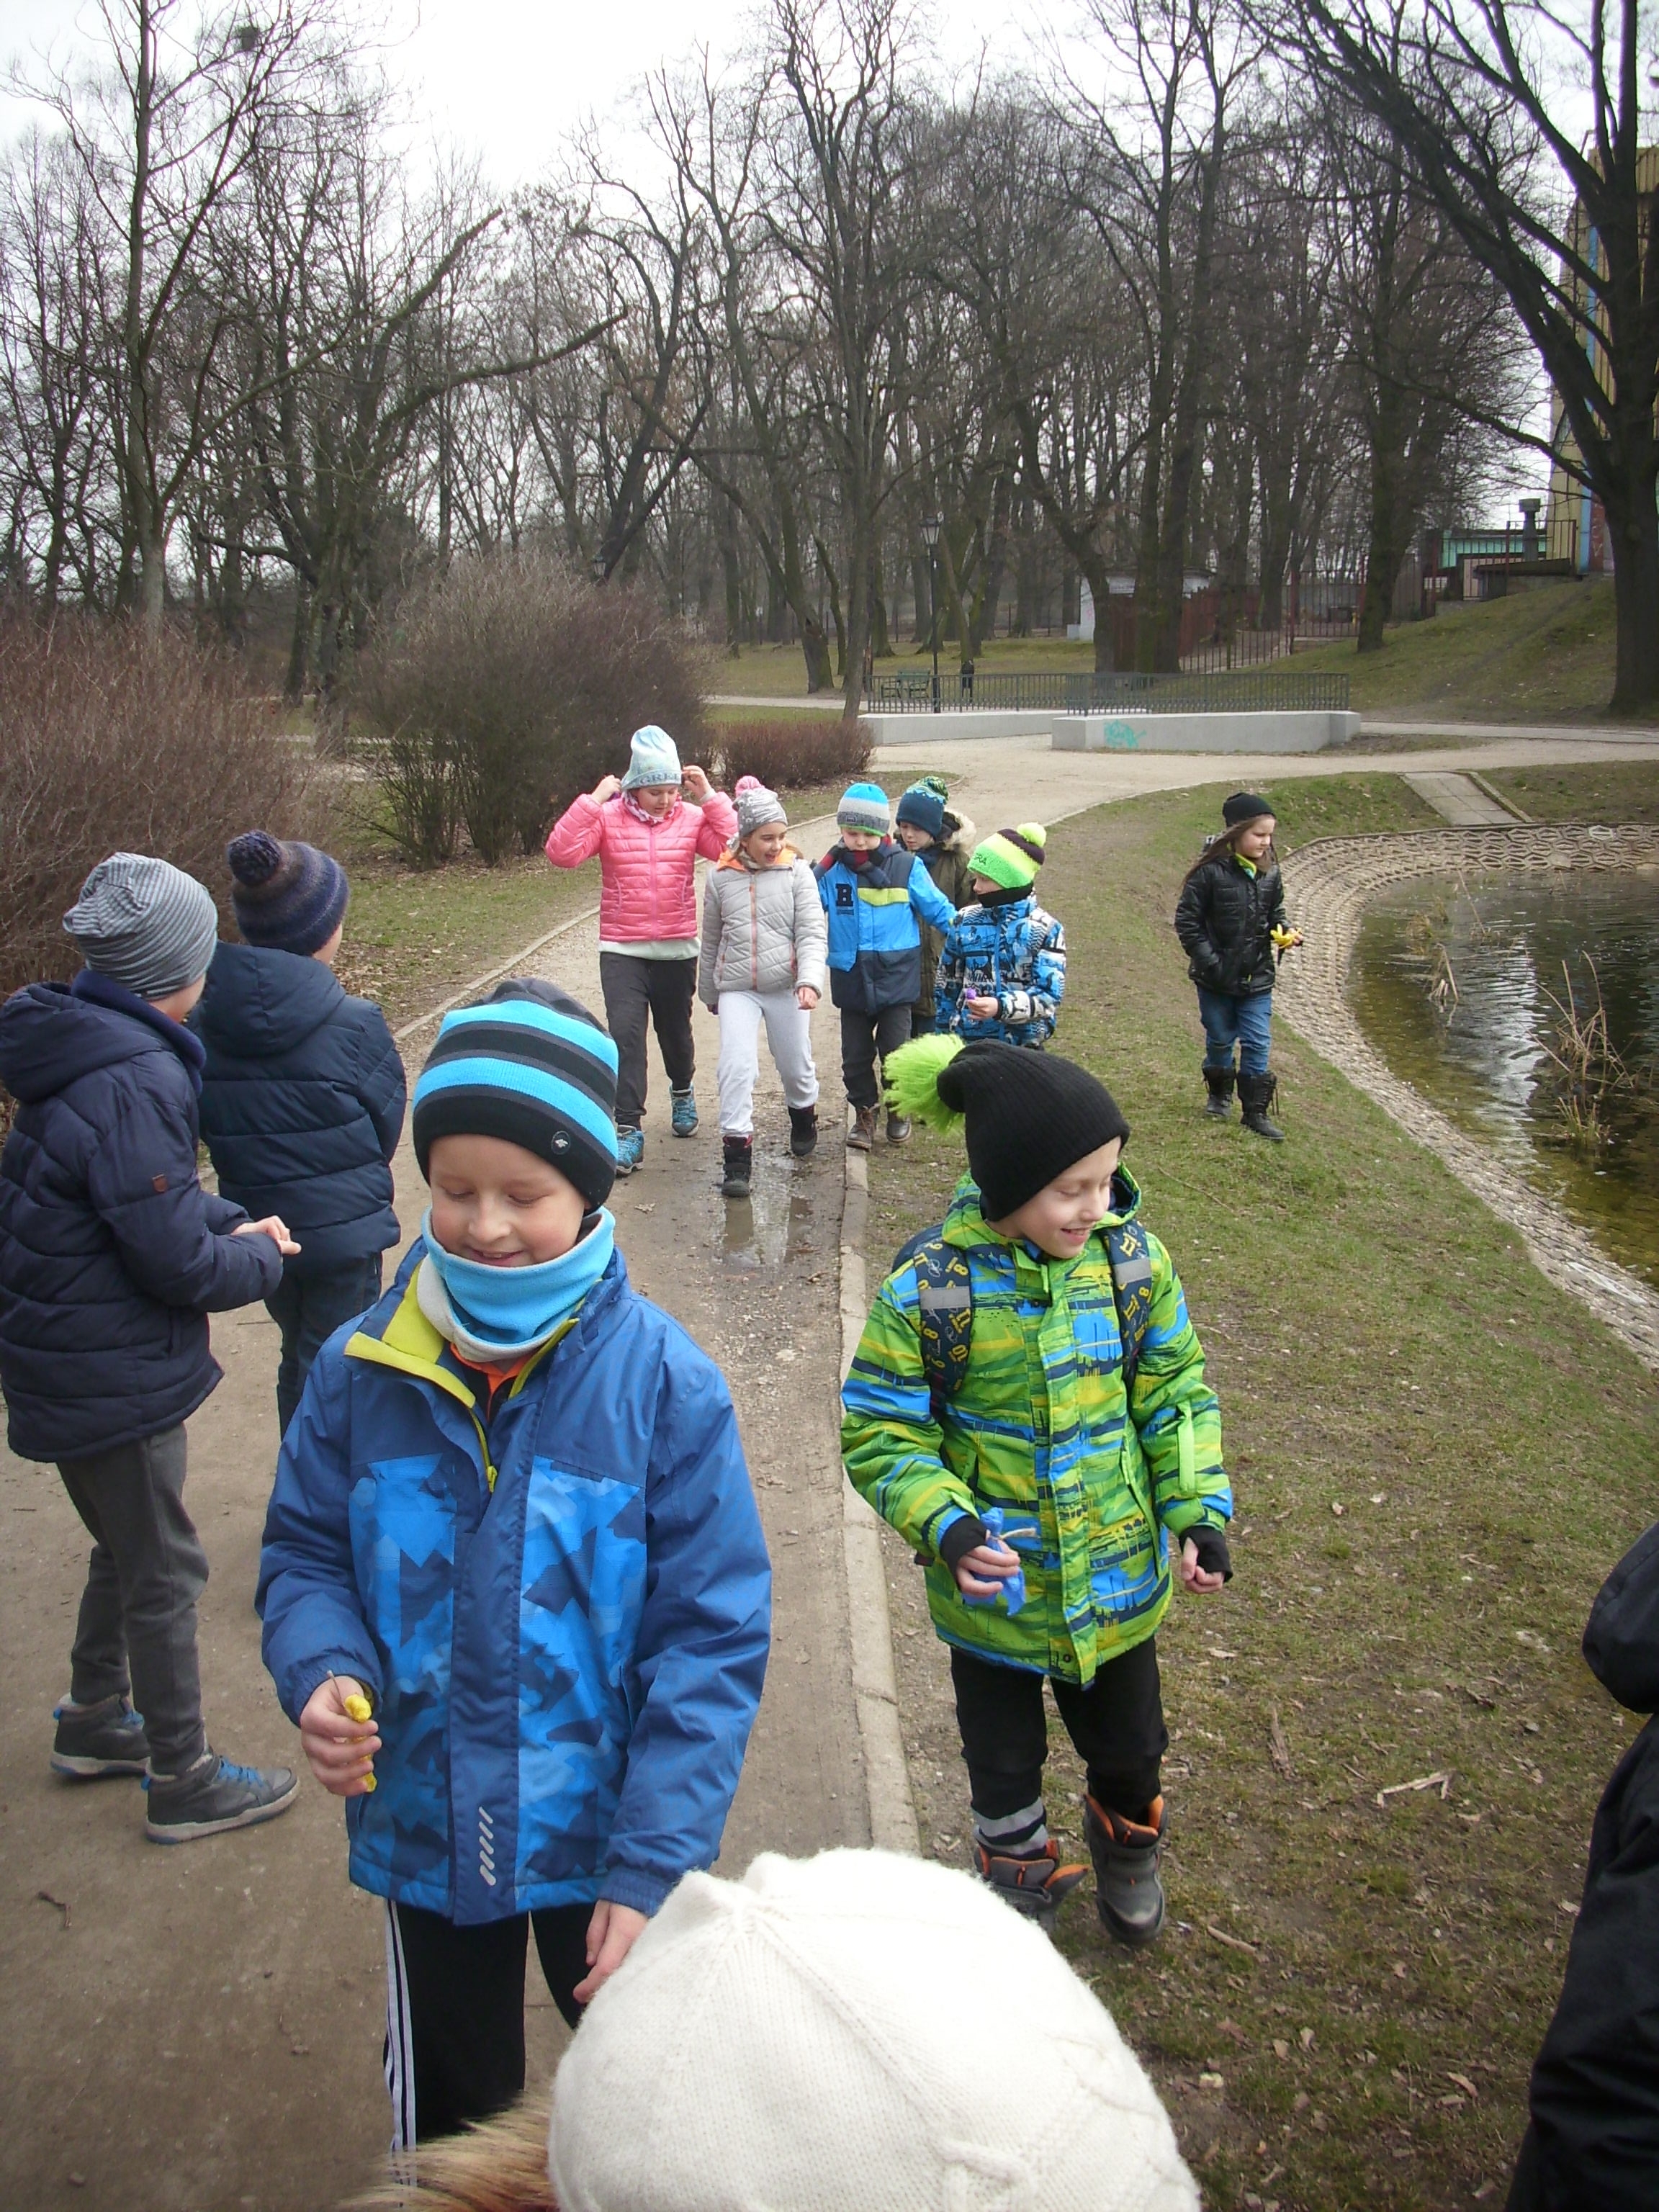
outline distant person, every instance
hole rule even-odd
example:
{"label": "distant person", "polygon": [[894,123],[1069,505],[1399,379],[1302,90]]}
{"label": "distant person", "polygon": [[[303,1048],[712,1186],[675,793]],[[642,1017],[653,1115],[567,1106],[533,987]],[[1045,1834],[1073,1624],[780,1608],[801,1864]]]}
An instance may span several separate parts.
{"label": "distant person", "polygon": [[842,1389],[842,1455],[851,1483],[925,1562],[929,1613],[946,1646],[969,1787],[975,1859],[981,1878],[1013,1909],[1048,1926],[1085,1869],[1064,1862],[1047,1826],[1045,1681],[1086,1773],[1084,1814],[1102,1926],[1121,1943],[1145,1946],[1161,1932],[1166,1907],[1159,1872],[1167,1820],[1160,1766],[1167,1742],[1156,1640],[1177,1578],[1187,1591],[1218,1592],[1231,1572],[1225,1530],[1231,1511],[1217,1402],[1170,1255],[1139,1223],[1139,1189],[1121,1164],[1129,1129],[1114,1099],[1091,1073],[1058,1056],[936,1036],[914,1041],[890,1060],[890,1100],[965,1139],[969,1168],[940,1225],[910,1241],[880,1286]]}
{"label": "distant person", "polygon": [[406,1097],[404,1065],[379,1006],[345,993],[331,969],[342,940],[349,888],[344,872],[331,856],[303,842],[285,842],[256,830],[229,844],[234,912],[245,944],[220,943],[191,1024],[206,1049],[200,1121],[222,1194],[256,1214],[280,1212],[299,1244],[267,1305],[283,1338],[276,1384],[279,1431],[292,1419],[317,1351],[332,1331],[371,1306],[380,1293],[383,1252],[398,1241],[391,1163],[400,1139]]}
{"label": "distant person", "polygon": [[1053,1036],[1066,984],[1066,958],[1063,927],[1036,898],[1036,878],[1046,854],[1046,830],[1042,824],[1030,823],[1000,831],[975,846],[968,861],[971,897],[944,933],[936,980],[933,1028],[966,1041],[994,1040],[1022,1047],[1042,1048]]}
{"label": "distant person", "polygon": [[[876,1136],[879,1094],[876,1066],[910,1036],[911,1009],[921,991],[921,927],[946,929],[955,912],[925,866],[890,839],[891,815],[886,793],[872,782],[850,784],[837,805],[838,842],[816,866],[819,896],[827,915],[831,999],[840,1013],[843,1081],[855,1123],[847,1139],[848,1149],[869,1151]],[[890,1111],[886,1132],[890,1143],[904,1142],[911,1133],[907,1117]]]}
{"label": "distant person", "polygon": [[[720,2212],[764,2207],[767,2212],[909,2211],[1199,2212],[1199,2194],[1154,2087],[1102,2003],[1038,1931],[1018,1926],[967,1875],[910,1856],[843,1848],[799,1861],[763,1852],[738,1882],[693,1873],[682,1881],[574,2036],[552,2083],[550,2123],[544,2100],[422,2156],[413,2181],[371,2201],[407,2212]],[[964,2058],[963,1980],[970,1969],[982,1979],[977,2002],[995,2063]]]}
{"label": "distant person", "polygon": [[276,1215],[252,1221],[239,1204],[204,1193],[198,1176],[198,1099],[205,1054],[185,1020],[200,997],[216,942],[216,909],[205,887],[161,859],[117,852],[95,866],[63,923],[87,964],[72,982],[29,985],[0,1007],[0,1079],[20,1103],[0,1159],[0,1367],[14,1453],[53,1462],[94,1543],[70,1657],[70,1692],[57,1709],[52,1766],[65,1777],[146,1776],[146,1833],[157,1843],[180,1843],[267,1820],[288,1809],[298,1786],[293,1771],[240,1767],[209,1747],[201,1711],[197,1607],[209,1563],[184,1502],[187,1419],[222,1379],[210,1347],[207,1316],[273,1296],[297,1244]]}
{"label": "distant person", "polygon": [[544,846],[548,860],[557,868],[574,868],[598,854],[601,866],[600,972],[607,1021],[620,1054],[617,1091],[617,1176],[631,1176],[643,1158],[647,1019],[653,1025],[671,1088],[671,1129],[675,1137],[692,1137],[697,1127],[692,1018],[700,951],[695,885],[696,860],[717,860],[737,830],[732,800],[713,789],[701,767],[681,764],[673,738],[656,725],[635,732],[626,774],[603,777],[592,792],[578,797],[555,824]]}
{"label": "distant person", "polygon": [[1656,1523],[1626,1553],[1596,1597],[1583,1637],[1583,1654],[1592,1674],[1618,1704],[1648,1718],[1609,1780],[1595,1814],[1582,1900],[1573,1927],[1561,1995],[1531,2075],[1530,2117],[1508,2200],[1508,2212],[1650,2212],[1659,2201],[1659,1527]]}
{"label": "distant person", "polygon": [[826,923],[810,866],[789,842],[787,811],[776,794],[747,775],[735,786],[738,831],[729,849],[708,873],[704,894],[699,994],[720,1021],[719,1091],[723,1155],[722,1195],[740,1200],[750,1195],[753,1157],[753,1092],[758,1073],[759,1034],[763,1023],[784,1091],[793,1158],[807,1158],[817,1146],[818,1081],[812,1056],[811,1016],[826,987]]}
{"label": "distant person", "polygon": [[1218,1118],[1229,1117],[1235,1082],[1234,1047],[1238,1050],[1237,1080],[1244,1127],[1273,1142],[1283,1141],[1284,1132],[1267,1117],[1277,1085],[1268,1064],[1275,954],[1303,941],[1287,923],[1282,878],[1274,847],[1275,817],[1265,798],[1243,790],[1224,801],[1224,828],[1206,846],[1184,881],[1175,916],[1175,930],[1189,960],[1188,975],[1196,986],[1206,1047],[1202,1070],[1208,1093],[1206,1113]]}
{"label": "distant person", "polygon": [[259,1593],[265,1662],[318,1781],[347,1803],[350,1881],[387,1901],[387,2071],[397,2148],[449,2133],[507,2106],[523,2087],[526,1947],[532,1929],[550,1995],[573,2024],[682,1876],[715,1858],[761,1692],[769,1646],[770,1570],[730,1395],[719,1370],[674,1322],[631,1289],[606,1206],[616,1164],[616,1044],[584,1006],[550,984],[517,978],[447,1017],[415,1089],[411,1135],[431,1204],[396,1282],[358,1325],[324,1346],[284,1440],[265,1529]]}
{"label": "distant person", "polygon": [[[959,909],[973,897],[968,858],[978,839],[972,823],[948,805],[949,789],[943,776],[930,774],[908,787],[901,795],[894,812],[897,836],[906,849],[920,859],[952,908]],[[912,1036],[931,1033],[934,1026],[936,975],[945,933],[931,922],[921,923],[921,989],[912,1012]]]}

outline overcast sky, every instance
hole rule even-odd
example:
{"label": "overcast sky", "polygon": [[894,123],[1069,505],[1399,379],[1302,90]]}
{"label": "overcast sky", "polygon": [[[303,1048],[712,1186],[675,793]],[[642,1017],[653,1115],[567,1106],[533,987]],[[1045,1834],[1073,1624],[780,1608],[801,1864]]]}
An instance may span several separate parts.
{"label": "overcast sky", "polygon": [[[659,62],[679,60],[702,42],[720,55],[739,47],[754,0],[389,0],[386,66],[407,94],[423,137],[482,153],[490,180],[507,188],[544,168],[561,136],[589,115],[614,119],[619,135],[627,130],[629,88]],[[89,51],[100,33],[98,10],[92,0],[0,0],[0,68],[15,63],[38,75],[40,53],[63,58]],[[1035,0],[945,0],[937,11],[944,29],[928,43],[942,80],[969,65],[987,43],[994,61],[1011,65],[1028,49],[1024,31]],[[27,123],[28,108],[0,91],[0,135],[9,140]]]}

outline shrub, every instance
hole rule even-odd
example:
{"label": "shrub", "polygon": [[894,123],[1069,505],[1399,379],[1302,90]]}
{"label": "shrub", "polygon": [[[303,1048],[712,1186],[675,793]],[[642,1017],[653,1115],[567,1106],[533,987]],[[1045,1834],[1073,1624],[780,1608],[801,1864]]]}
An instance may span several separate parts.
{"label": "shrub", "polygon": [[867,767],[872,749],[868,726],[818,715],[721,726],[716,735],[712,770],[723,788],[730,791],[740,776],[751,774],[772,789],[797,791],[853,779]]}
{"label": "shrub", "polygon": [[547,557],[519,555],[461,562],[409,599],[358,665],[353,694],[384,739],[382,827],[408,859],[427,866],[453,857],[463,826],[478,855],[493,865],[518,847],[530,853],[543,841],[550,816],[607,771],[623,769],[631,732],[647,722],[665,726],[688,760],[697,758],[705,739],[700,657],[684,630],[641,592],[595,586]]}
{"label": "shrub", "polygon": [[127,624],[62,617],[46,627],[22,611],[0,616],[0,991],[72,974],[79,962],[60,922],[93,866],[120,848],[160,855],[198,877],[213,891],[226,926],[231,915],[225,844],[254,826],[282,835],[303,835],[317,813],[318,792],[306,749],[274,732],[270,707],[246,694],[236,668],[171,634],[149,641]]}

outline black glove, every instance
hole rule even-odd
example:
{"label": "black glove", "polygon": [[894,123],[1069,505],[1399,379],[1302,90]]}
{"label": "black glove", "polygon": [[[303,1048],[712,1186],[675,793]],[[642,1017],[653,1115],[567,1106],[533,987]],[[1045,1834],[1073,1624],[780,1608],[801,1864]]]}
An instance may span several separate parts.
{"label": "black glove", "polygon": [[977,1516],[967,1514],[950,1524],[939,1541],[938,1554],[944,1565],[953,1572],[966,1553],[988,1540],[989,1531]]}
{"label": "black glove", "polygon": [[1231,1578],[1232,1571],[1225,1534],[1221,1529],[1207,1525],[1199,1525],[1184,1532],[1182,1540],[1183,1546],[1189,1540],[1196,1546],[1198,1567],[1206,1573],[1220,1573],[1226,1581]]}

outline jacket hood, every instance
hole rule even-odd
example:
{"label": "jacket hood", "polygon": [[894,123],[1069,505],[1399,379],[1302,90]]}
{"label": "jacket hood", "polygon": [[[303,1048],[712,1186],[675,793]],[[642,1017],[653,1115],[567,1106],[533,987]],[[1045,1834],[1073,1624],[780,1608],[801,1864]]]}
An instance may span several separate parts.
{"label": "jacket hood", "polygon": [[755,874],[769,873],[791,868],[803,857],[793,845],[786,841],[775,860],[764,864],[756,861],[746,853],[739,841],[734,840],[715,865],[718,870],[745,872]]}
{"label": "jacket hood", "polygon": [[1653,1525],[1626,1553],[1607,1580],[1595,1601],[1582,1643],[1587,1665],[1613,1698],[1630,1711],[1650,1715],[1659,1711],[1659,1523]]}
{"label": "jacket hood", "polygon": [[90,1073],[150,1052],[167,1052],[166,1040],[138,1019],[90,1000],[74,997],[66,984],[50,982],[27,986],[0,1006],[0,1080],[21,1103],[30,1104],[56,1095]]}
{"label": "jacket hood", "polygon": [[272,1057],[293,1048],[324,1023],[344,998],[343,988],[331,969],[319,960],[281,950],[224,942],[216,950],[202,999],[190,1023],[209,1048],[242,1060]]}

